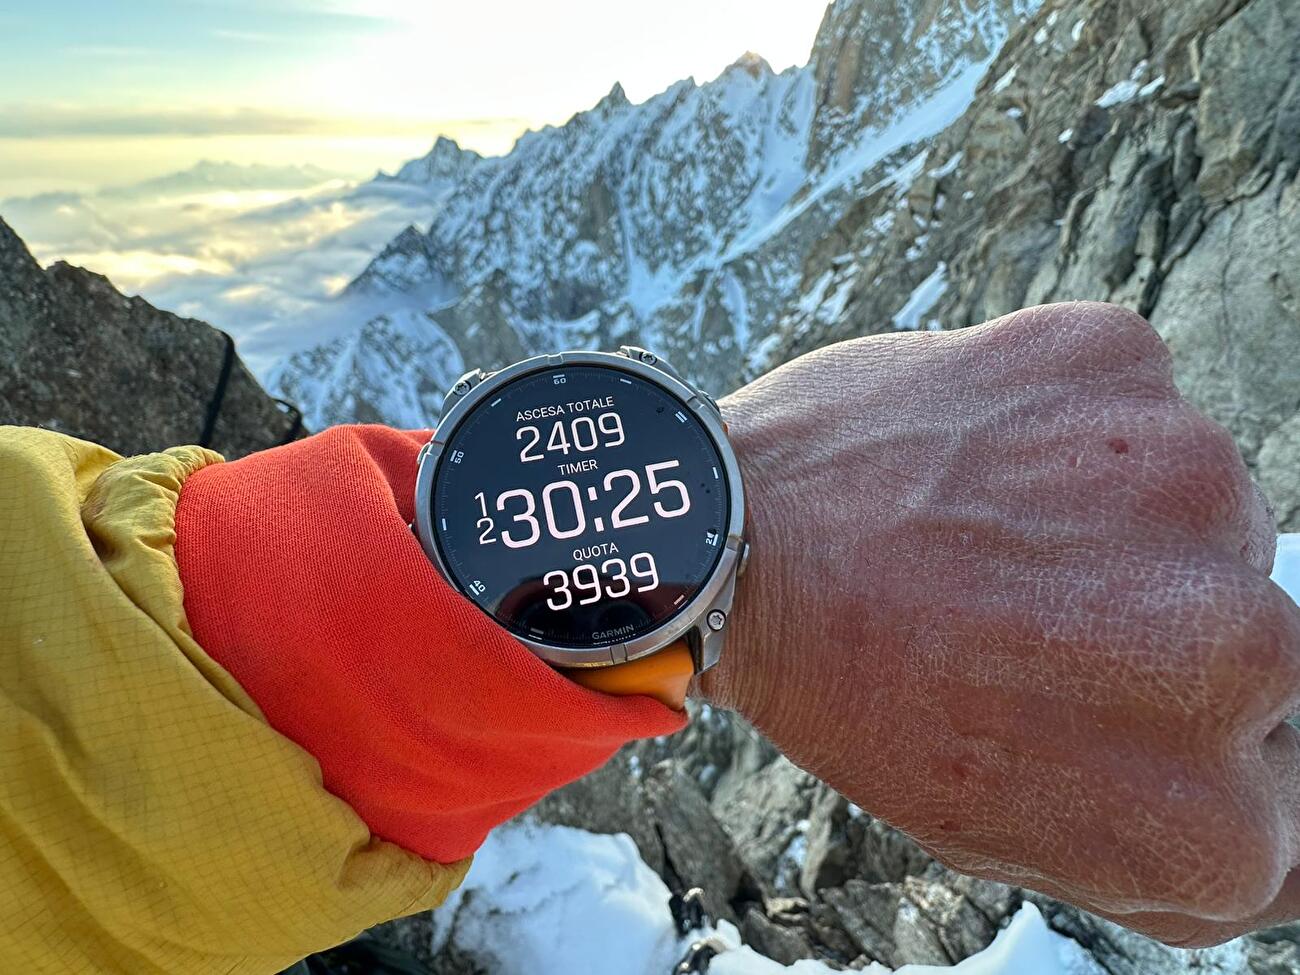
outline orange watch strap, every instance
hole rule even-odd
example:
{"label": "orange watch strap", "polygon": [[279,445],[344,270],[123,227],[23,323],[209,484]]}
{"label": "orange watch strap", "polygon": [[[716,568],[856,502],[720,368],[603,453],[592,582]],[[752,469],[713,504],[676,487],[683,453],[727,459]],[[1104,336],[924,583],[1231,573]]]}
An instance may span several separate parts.
{"label": "orange watch strap", "polygon": [[569,669],[564,671],[565,675],[577,683],[589,689],[616,696],[646,695],[655,698],[674,710],[683,710],[689,683],[694,674],[694,659],[686,643],[683,639],[652,655],[625,663],[608,667]]}

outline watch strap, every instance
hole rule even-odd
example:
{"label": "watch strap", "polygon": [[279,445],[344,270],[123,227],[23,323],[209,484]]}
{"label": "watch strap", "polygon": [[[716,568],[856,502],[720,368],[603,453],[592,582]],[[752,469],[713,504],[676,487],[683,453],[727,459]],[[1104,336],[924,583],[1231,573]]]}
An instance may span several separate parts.
{"label": "watch strap", "polygon": [[685,640],[680,640],[662,650],[651,655],[621,664],[606,667],[569,669],[564,671],[566,676],[583,687],[614,696],[645,695],[656,699],[674,710],[683,710],[689,683],[695,672],[693,656]]}

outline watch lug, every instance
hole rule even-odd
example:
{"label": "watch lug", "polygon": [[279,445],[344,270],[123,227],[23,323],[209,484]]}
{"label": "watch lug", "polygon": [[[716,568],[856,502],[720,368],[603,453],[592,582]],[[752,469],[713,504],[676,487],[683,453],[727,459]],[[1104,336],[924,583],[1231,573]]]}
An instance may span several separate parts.
{"label": "watch lug", "polygon": [[455,402],[467,394],[487,377],[483,370],[475,368],[462,375],[447,392],[442,405],[440,416],[445,416]]}
{"label": "watch lug", "polygon": [[[713,602],[699,618],[696,627],[698,638],[698,647],[694,649],[697,657],[695,661],[697,674],[703,673],[717,664],[722,655],[730,622],[730,615],[734,600],[738,572],[733,569],[727,582]],[[712,620],[716,620],[721,613],[720,624],[716,629]]]}
{"label": "watch lug", "polygon": [[664,372],[681,382],[693,388],[669,362],[656,353],[641,347],[625,345],[619,348],[619,354]]}
{"label": "watch lug", "polygon": [[710,394],[701,389],[681,375],[679,371],[666,360],[655,353],[641,347],[624,345],[619,348],[619,354],[631,359],[656,368],[674,378],[693,389],[698,396],[708,403],[714,412],[720,416],[721,412],[716,399]]}

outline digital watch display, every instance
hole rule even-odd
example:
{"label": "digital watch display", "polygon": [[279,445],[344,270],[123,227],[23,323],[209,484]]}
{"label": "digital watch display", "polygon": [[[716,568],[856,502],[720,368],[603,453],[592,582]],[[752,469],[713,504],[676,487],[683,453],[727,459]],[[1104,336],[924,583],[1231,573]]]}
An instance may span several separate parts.
{"label": "digital watch display", "polygon": [[[685,635],[720,595],[728,608],[740,550],[741,504],[739,473],[716,405],[665,370],[626,354],[573,353],[529,360],[478,381],[462,380],[449,398],[450,407],[422,460],[417,491],[417,534],[446,577],[482,611],[553,664],[576,666],[614,664],[641,656]],[[720,630],[726,611],[715,611],[713,630]]]}

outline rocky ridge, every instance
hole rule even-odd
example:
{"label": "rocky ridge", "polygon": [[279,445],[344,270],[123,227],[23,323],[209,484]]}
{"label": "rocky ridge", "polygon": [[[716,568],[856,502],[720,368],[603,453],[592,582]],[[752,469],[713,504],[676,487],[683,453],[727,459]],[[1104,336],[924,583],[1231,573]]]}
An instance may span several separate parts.
{"label": "rocky ridge", "polygon": [[1172,348],[1179,385],[1196,403],[1231,430],[1275,506],[1280,527],[1300,528],[1300,203],[1300,8],[1286,0],[1197,0],[1175,4],[1138,4],[1116,0],[1054,0],[999,52],[968,111],[930,142],[914,179],[866,193],[812,246],[804,264],[800,298],[779,324],[762,368],[835,340],[903,327],[945,327],[983,321],[1036,303],[1075,299],[1105,299],[1132,307],[1150,319]]}
{"label": "rocky ridge", "polygon": [[[389,244],[345,294],[361,332],[402,330],[412,343],[439,331],[458,349],[460,361],[488,368],[553,348],[612,348],[626,341],[654,347],[696,380],[717,393],[736,387],[752,370],[751,355],[775,327],[797,286],[808,249],[877,177],[871,164],[888,159],[898,180],[908,176],[902,149],[941,130],[964,109],[990,58],[1039,0],[839,2],[829,6],[810,65],[777,74],[757,55],[747,54],[709,83],[682,82],[634,106],[618,84],[593,108],[563,125],[525,134],[508,156],[478,162],[445,200],[426,232],[408,230]],[[388,391],[343,375],[372,371],[349,355],[356,346],[376,346],[378,341],[341,339],[288,359],[269,381],[302,403],[311,423],[355,420]],[[421,408],[390,421],[427,426],[441,402],[426,389],[442,389],[458,375],[443,360],[414,360],[388,381],[405,387],[400,398]],[[895,31],[899,43],[882,44]]]}
{"label": "rocky ridge", "polygon": [[158,310],[139,297],[124,297],[104,277],[59,261],[43,270],[9,227],[0,220],[0,423],[42,426],[100,443],[124,455],[155,451],[179,444],[201,444],[213,418],[207,445],[231,458],[281,443],[301,433],[300,418],[269,397],[244,366],[227,337],[206,324]]}

